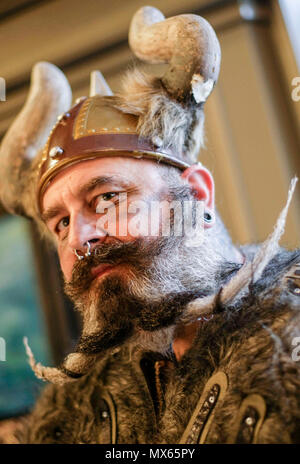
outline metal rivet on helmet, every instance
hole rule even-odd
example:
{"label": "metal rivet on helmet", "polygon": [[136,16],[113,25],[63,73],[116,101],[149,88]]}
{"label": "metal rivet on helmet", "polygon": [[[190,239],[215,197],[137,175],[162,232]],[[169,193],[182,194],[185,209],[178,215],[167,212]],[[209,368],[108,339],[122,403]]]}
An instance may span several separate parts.
{"label": "metal rivet on helmet", "polygon": [[52,158],[53,158],[58,155],[62,155],[64,151],[63,148],[62,148],[58,146],[54,146],[54,148],[53,146],[49,152],[49,156]]}

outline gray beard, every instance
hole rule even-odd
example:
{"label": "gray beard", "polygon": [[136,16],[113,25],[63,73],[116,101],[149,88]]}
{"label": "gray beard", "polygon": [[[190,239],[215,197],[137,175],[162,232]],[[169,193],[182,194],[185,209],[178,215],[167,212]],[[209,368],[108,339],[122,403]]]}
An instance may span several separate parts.
{"label": "gray beard", "polygon": [[[90,355],[103,353],[127,342],[131,347],[159,352],[165,355],[169,351],[173,338],[175,328],[178,323],[187,303],[197,297],[205,296],[216,291],[219,284],[219,271],[224,261],[207,239],[198,247],[186,247],[184,237],[161,237],[149,239],[137,239],[129,243],[118,242],[101,246],[95,249],[92,258],[86,263],[79,262],[75,268],[74,278],[70,282],[65,284],[65,290],[83,316],[83,329],[76,351]],[[101,262],[107,262],[113,264],[120,263],[125,266],[125,272],[113,272],[102,278],[100,283],[84,277],[90,268]]]}

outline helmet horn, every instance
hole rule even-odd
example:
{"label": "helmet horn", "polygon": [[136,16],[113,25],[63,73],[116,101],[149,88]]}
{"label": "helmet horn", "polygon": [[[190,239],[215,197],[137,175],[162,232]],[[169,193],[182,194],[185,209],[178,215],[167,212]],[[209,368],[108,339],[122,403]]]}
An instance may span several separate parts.
{"label": "helmet horn", "polygon": [[211,25],[201,16],[190,14],[185,14],[165,19],[164,15],[156,8],[147,6],[137,11],[131,22],[129,34],[129,43],[135,55],[139,58],[150,63],[169,63],[168,68],[161,80],[169,94],[178,100],[182,100],[192,93],[196,103],[204,102],[211,92],[218,78],[220,67],[221,54],[219,42]]}
{"label": "helmet horn", "polygon": [[51,130],[60,114],[70,108],[72,97],[70,85],[62,72],[55,65],[45,62],[38,62],[32,70],[30,91],[26,102],[6,134],[0,148],[0,197],[4,207],[11,213],[19,214],[30,217],[35,216],[34,203],[32,196],[32,185],[33,165],[37,160],[39,152],[45,144]]}

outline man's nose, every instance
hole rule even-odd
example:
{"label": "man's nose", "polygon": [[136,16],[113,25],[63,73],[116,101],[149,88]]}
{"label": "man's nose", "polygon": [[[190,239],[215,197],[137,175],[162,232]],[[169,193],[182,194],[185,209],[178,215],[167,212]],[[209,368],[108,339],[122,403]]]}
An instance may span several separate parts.
{"label": "man's nose", "polygon": [[96,223],[95,219],[89,216],[85,216],[82,214],[78,214],[71,216],[69,226],[69,247],[72,254],[76,250],[78,254],[82,254],[83,255],[92,250],[96,246],[105,240],[107,234],[98,227],[96,227]]}

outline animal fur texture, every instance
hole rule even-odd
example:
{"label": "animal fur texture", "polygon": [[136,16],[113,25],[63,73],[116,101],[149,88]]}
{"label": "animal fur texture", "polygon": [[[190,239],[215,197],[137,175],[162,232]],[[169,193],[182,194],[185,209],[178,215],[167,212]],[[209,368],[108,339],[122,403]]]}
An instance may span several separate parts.
{"label": "animal fur texture", "polygon": [[[154,371],[153,364],[155,359],[161,360],[161,356],[137,351],[130,356],[126,346],[98,363],[92,372],[75,382],[60,386],[48,384],[18,436],[19,443],[110,443],[115,433],[117,443],[179,443],[208,379],[215,373],[221,371],[228,377],[228,388],[222,401],[218,402],[204,443],[224,443],[237,441],[233,433],[242,401],[250,395],[260,395],[266,404],[266,414],[256,441],[260,443],[300,443],[300,362],[292,358],[293,340],[300,335],[300,259],[300,250],[290,252],[281,248],[264,270],[260,278],[253,284],[247,297],[239,299],[234,305],[216,303],[212,319],[201,324],[193,344],[179,362],[172,359],[162,381],[163,401],[161,413],[157,412],[157,396],[153,388]],[[253,259],[255,246],[241,248],[248,259]],[[113,432],[113,415],[116,419],[117,427]]]}
{"label": "animal fur texture", "polygon": [[137,68],[127,72],[123,79],[123,90],[117,95],[115,99],[111,99],[113,106],[126,113],[133,114],[139,117],[137,130],[141,137],[149,138],[155,144],[163,148],[171,150],[175,157],[191,164],[196,162],[199,151],[204,145],[204,115],[203,104],[196,104],[192,97],[187,98],[184,102],[180,102],[170,96],[164,88],[159,78],[150,75]]}

